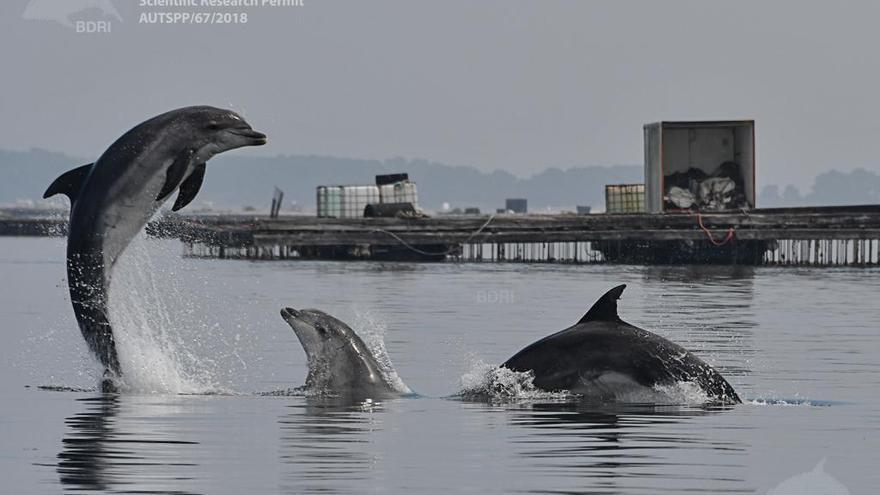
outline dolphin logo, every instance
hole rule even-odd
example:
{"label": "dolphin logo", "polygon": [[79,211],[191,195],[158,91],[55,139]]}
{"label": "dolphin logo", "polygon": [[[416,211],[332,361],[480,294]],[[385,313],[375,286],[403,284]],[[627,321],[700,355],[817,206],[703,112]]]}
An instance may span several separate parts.
{"label": "dolphin logo", "polygon": [[69,28],[74,28],[71,16],[80,12],[92,9],[99,9],[106,16],[114,17],[118,21],[123,22],[119,13],[110,0],[31,0],[22,15],[22,19],[31,20],[55,21]]}
{"label": "dolphin logo", "polygon": [[798,495],[805,494],[828,495],[850,495],[849,490],[839,481],[825,471],[824,466],[826,459],[823,458],[811,471],[796,475],[784,481],[775,487],[766,492],[766,495]]}

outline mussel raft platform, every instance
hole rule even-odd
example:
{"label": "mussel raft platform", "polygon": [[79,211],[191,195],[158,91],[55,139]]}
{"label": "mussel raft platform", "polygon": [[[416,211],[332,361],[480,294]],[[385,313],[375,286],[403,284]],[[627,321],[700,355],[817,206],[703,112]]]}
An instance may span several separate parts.
{"label": "mussel raft platform", "polygon": [[361,259],[395,261],[448,261],[673,264],[813,265],[824,266],[841,265],[864,266],[880,263],[880,206],[866,206],[753,210],[748,212],[707,214],[690,213],[621,215],[508,215],[425,218],[379,218],[335,219],[307,217],[283,217],[276,219],[233,216],[183,218],[152,227],[153,232],[176,236],[184,242],[186,256],[268,260],[279,259]]}
{"label": "mussel raft platform", "polygon": [[[150,235],[181,238],[186,256],[228,259],[272,260],[283,259],[312,259],[413,261],[604,263],[661,264],[705,264],[853,266],[877,266],[880,262],[880,205],[863,206],[762,209],[733,213],[597,214],[458,216],[427,218],[370,218],[340,219],[293,216],[275,218],[247,216],[168,216],[147,226]],[[0,235],[64,235],[66,227],[64,220],[14,220],[0,218]]]}

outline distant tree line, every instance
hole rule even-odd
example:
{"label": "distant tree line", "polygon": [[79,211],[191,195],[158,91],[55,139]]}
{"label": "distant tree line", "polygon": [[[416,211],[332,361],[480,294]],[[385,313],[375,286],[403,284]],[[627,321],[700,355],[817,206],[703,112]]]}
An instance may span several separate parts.
{"label": "distant tree line", "polygon": [[[563,168],[551,167],[524,179],[504,171],[485,172],[470,166],[452,166],[424,160],[399,158],[375,160],[303,155],[263,157],[240,153],[217,156],[209,164],[203,188],[190,210],[210,205],[220,208],[240,209],[246,206],[268,211],[275,185],[286,193],[283,210],[291,210],[294,201],[302,210],[313,210],[315,206],[315,189],[319,185],[370,184],[376,174],[407,172],[419,187],[419,202],[424,208],[438,210],[446,202],[453,208],[477,207],[487,213],[503,207],[505,198],[528,198],[530,211],[573,209],[580,205],[604,209],[604,185],[609,184],[639,183],[643,181],[642,165],[586,166]],[[850,172],[830,171],[817,176],[811,191],[805,194],[791,185],[782,189],[774,185],[763,187],[758,198],[758,207],[815,205],[880,204],[880,173],[857,169]],[[35,149],[27,151],[0,151],[0,203],[7,204],[22,201],[39,202],[44,190],[60,173],[95,159],[73,158],[60,153]]]}
{"label": "distant tree line", "polygon": [[880,204],[880,173],[874,172],[860,168],[849,172],[842,172],[834,170],[820,174],[816,178],[811,190],[805,194],[790,184],[782,189],[775,185],[768,185],[761,190],[758,199],[758,207],[818,206],[870,204]]}
{"label": "distant tree line", "polygon": [[[523,197],[529,200],[530,209],[536,211],[550,207],[573,209],[578,205],[604,206],[604,184],[642,182],[642,166],[549,168],[528,178],[521,178],[504,171],[485,172],[470,166],[452,166],[424,160],[397,158],[385,160],[373,160],[303,155],[262,157],[239,153],[219,156],[210,161],[203,188],[189,211],[209,203],[218,208],[242,208],[247,206],[257,210],[268,210],[275,186],[286,192],[284,209],[289,210],[294,201],[304,210],[314,210],[316,187],[322,185],[371,184],[377,174],[405,172],[418,184],[420,204],[425,208],[437,210],[446,202],[453,208],[479,207],[483,212],[503,207],[505,198]],[[61,173],[94,159],[73,158],[46,150],[14,151],[0,151],[0,171],[5,175],[0,184],[0,203],[38,200],[47,186]]]}

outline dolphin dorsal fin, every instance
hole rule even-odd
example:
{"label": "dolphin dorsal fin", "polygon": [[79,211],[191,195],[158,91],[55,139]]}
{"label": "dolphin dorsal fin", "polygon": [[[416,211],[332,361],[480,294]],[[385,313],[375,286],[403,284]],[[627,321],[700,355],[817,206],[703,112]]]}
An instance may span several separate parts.
{"label": "dolphin dorsal fin", "polygon": [[592,321],[620,321],[617,308],[617,301],[621,296],[626,287],[625,283],[610,290],[601,297],[577,323],[580,324]]}
{"label": "dolphin dorsal fin", "polygon": [[80,191],[94,164],[94,162],[65,172],[60,176],[48,187],[43,196],[44,199],[48,198],[57,194],[63,194],[68,196],[72,206],[75,201]]}

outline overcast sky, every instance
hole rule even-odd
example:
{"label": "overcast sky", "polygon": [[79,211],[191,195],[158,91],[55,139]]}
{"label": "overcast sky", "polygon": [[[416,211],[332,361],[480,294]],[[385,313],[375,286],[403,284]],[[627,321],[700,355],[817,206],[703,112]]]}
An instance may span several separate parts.
{"label": "overcast sky", "polygon": [[[140,25],[138,0],[114,0],[124,22],[113,21],[111,34],[85,35],[53,22],[22,19],[28,0],[0,1],[0,149],[40,147],[92,158],[129,127],[151,116],[179,106],[206,103],[238,109],[258,129],[270,135],[270,144],[261,153],[319,154],[378,159],[401,156],[529,174],[548,167],[642,163],[642,123],[659,120],[755,118],[758,137],[758,184],[810,185],[815,174],[831,168],[880,170],[875,143],[880,135],[880,2],[717,1],[405,0],[305,0],[304,8],[247,8],[248,24],[235,26]],[[74,19],[102,19],[100,12],[75,14]]]}

